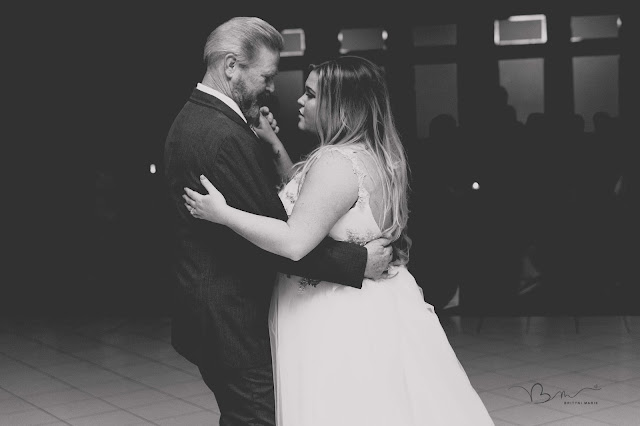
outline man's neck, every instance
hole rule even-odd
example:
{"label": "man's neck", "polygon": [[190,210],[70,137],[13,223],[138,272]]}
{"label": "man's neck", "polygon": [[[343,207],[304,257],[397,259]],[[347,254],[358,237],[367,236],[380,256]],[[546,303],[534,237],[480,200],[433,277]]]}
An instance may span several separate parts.
{"label": "man's neck", "polygon": [[220,79],[214,77],[211,73],[206,73],[201,83],[202,84],[215,90],[225,95],[232,99],[231,93],[230,86],[227,82],[220,81]]}
{"label": "man's neck", "polygon": [[217,98],[223,102],[238,114],[243,120],[243,121],[247,122],[246,118],[240,109],[238,105],[233,99],[216,89],[210,86],[208,86],[203,83],[198,83],[197,89],[207,93]]}

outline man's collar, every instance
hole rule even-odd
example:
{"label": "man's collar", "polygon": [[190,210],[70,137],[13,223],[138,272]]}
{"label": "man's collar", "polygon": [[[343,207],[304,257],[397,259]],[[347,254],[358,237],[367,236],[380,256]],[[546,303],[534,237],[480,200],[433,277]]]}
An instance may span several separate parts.
{"label": "man's collar", "polygon": [[198,83],[196,88],[199,90],[211,95],[223,102],[238,114],[242,118],[245,123],[247,123],[246,117],[244,116],[236,102],[232,99],[224,94],[212,88],[201,83]]}

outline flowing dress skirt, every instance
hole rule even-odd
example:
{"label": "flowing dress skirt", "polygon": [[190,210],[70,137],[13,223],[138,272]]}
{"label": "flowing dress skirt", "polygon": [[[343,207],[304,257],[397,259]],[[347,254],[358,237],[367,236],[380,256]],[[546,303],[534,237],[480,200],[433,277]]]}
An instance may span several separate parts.
{"label": "flowing dress skirt", "polygon": [[362,290],[322,281],[316,286],[301,284],[299,277],[280,274],[272,300],[270,316],[270,327],[273,356],[277,422],[278,426],[386,426],[449,425],[472,426],[493,425],[492,420],[458,360],[432,306],[424,302],[422,291],[406,267],[396,267],[394,278],[378,281],[364,280]]}

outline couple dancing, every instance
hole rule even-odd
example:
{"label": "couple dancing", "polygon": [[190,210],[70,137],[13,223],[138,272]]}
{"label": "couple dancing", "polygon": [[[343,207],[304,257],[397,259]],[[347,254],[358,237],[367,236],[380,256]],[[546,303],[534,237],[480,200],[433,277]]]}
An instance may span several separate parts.
{"label": "couple dancing", "polygon": [[[166,173],[175,207],[175,310],[172,323],[172,343],[178,352],[196,364],[220,405],[220,425],[334,426],[493,425],[490,417],[452,349],[432,307],[424,302],[421,290],[407,269],[409,241],[406,235],[408,183],[405,153],[392,118],[385,78],[378,67],[362,57],[341,57],[312,67],[300,99],[299,129],[315,134],[320,144],[303,162],[293,165],[277,135],[277,122],[261,104],[261,96],[274,91],[274,80],[283,44],[280,34],[269,24],[255,17],[231,19],[212,32],[205,46],[206,74],[170,128],[165,151]],[[286,182],[278,193],[275,188],[280,181]]]}

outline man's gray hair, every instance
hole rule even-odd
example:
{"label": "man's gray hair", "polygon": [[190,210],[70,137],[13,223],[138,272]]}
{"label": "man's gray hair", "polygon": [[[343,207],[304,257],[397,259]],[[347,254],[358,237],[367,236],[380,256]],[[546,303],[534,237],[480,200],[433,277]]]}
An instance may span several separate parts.
{"label": "man's gray hair", "polygon": [[219,26],[208,36],[204,51],[204,60],[208,69],[213,67],[230,52],[236,55],[239,65],[243,66],[250,65],[261,48],[265,47],[275,52],[280,52],[284,47],[284,41],[282,35],[271,25],[258,17],[234,17]]}

